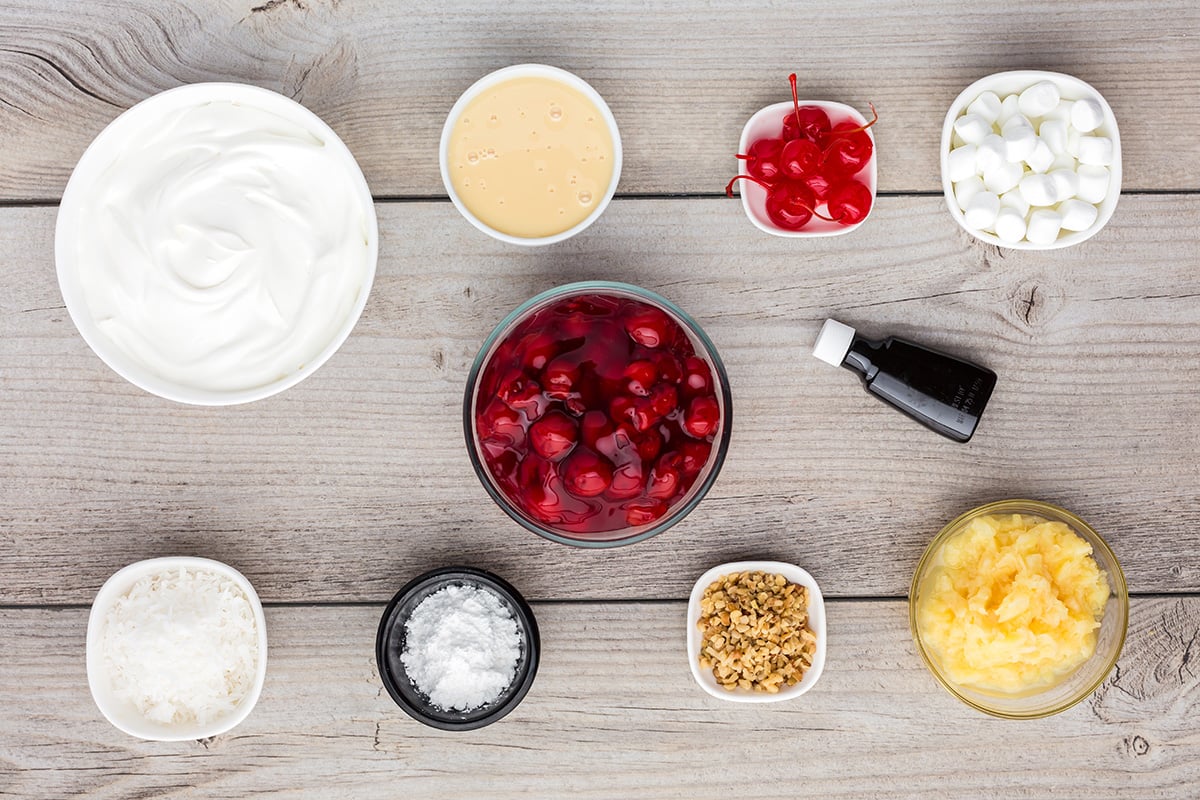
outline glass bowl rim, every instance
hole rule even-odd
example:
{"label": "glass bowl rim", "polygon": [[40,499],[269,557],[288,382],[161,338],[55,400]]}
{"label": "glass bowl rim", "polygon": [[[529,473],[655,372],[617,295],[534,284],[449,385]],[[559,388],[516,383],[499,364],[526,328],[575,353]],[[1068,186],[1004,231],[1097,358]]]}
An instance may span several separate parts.
{"label": "glass bowl rim", "polygon": [[[589,280],[563,284],[543,291],[524,301],[498,323],[480,347],[469,372],[464,393],[463,410],[463,427],[469,459],[478,478],[491,498],[511,518],[526,529],[551,541],[576,547],[595,549],[613,548],[643,541],[663,532],[686,517],[705,497],[718,477],[727,454],[732,426],[732,399],[727,372],[714,344],[697,322],[679,306],[655,292],[629,283],[603,280]],[[713,445],[713,459],[701,481],[690,490],[692,495],[646,529],[622,538],[599,540],[579,539],[535,522],[521,514],[495,484],[478,452],[474,434],[473,404],[478,381],[486,359],[500,340],[531,311],[553,300],[592,292],[599,294],[613,293],[647,301],[667,311],[699,341],[716,374],[718,392],[722,406],[722,430]]]}
{"label": "glass bowl rim", "polygon": [[[1121,565],[1110,545],[1093,527],[1073,512],[1047,502],[1021,498],[1014,498],[987,503],[967,510],[946,524],[927,545],[913,574],[908,596],[910,632],[917,650],[925,666],[941,687],[964,704],[995,717],[1022,720],[1045,718],[1065,711],[1093,694],[1108,677],[1122,653],[1128,630],[1129,602],[1127,582]],[[919,586],[937,549],[969,520],[991,513],[1012,513],[1030,512],[1048,519],[1066,522],[1095,548],[1099,548],[1113,566],[1108,572],[1111,596],[1116,598],[1122,619],[1115,650],[1102,671],[1080,691],[1053,705],[1030,712],[1017,712],[979,702],[963,694],[938,668],[922,642],[917,622],[916,601]],[[1082,669],[1086,661],[1076,669]]]}

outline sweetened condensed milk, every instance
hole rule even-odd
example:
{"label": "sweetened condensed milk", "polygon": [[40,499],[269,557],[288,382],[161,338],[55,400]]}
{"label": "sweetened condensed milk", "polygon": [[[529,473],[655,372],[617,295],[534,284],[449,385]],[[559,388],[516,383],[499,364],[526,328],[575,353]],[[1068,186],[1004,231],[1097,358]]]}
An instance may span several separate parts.
{"label": "sweetened condensed milk", "polygon": [[514,77],[490,87],[468,103],[453,125],[446,155],[450,181],[462,204],[482,223],[509,236],[533,239],[551,236],[570,230],[585,220],[602,204],[614,175],[614,141],[609,125],[596,103],[580,90],[560,80],[537,76]]}

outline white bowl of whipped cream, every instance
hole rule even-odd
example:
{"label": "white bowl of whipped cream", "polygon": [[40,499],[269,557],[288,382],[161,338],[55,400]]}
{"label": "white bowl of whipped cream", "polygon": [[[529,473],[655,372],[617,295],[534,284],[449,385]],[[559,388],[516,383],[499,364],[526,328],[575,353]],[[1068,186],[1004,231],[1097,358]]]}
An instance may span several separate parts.
{"label": "white bowl of whipped cream", "polygon": [[350,334],[365,305],[377,267],[378,231],[371,193],[353,156],[332,129],[305,107],[275,92],[241,83],[200,83],[165,91],[130,108],[105,128],[85,151],[66,186],[57,220],[55,250],[58,278],[66,306],[83,339],[115,372],[146,391],[174,401],[202,405],[227,405],[263,399],[297,384],[327,361]]}

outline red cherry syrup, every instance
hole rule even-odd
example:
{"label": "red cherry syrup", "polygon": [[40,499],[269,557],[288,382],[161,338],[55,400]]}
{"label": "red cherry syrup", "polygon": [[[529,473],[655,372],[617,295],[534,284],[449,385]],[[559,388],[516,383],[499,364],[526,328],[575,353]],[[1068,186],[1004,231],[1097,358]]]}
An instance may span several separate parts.
{"label": "red cherry syrup", "polygon": [[516,326],[495,350],[481,373],[475,409],[475,433],[485,466],[506,498],[529,517],[551,528],[574,534],[600,533],[653,523],[668,514],[688,493],[712,457],[713,444],[724,425],[710,363],[699,355],[683,326],[661,308],[636,299],[597,294],[566,297],[542,308]]}

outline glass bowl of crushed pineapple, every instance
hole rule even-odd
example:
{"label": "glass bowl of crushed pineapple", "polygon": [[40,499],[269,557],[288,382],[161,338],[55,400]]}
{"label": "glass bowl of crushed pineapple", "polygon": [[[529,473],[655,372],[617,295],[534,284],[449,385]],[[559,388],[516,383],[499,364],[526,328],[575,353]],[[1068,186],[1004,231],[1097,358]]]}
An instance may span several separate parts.
{"label": "glass bowl of crushed pineapple", "polygon": [[1123,572],[1111,548],[1089,524],[1070,512],[1047,503],[1029,500],[1005,500],[974,508],[947,524],[928,546],[915,572],[910,592],[910,622],[916,647],[932,674],[953,696],[981,711],[1003,718],[1030,719],[1061,713],[1090,695],[1103,682],[1116,663],[1124,643],[1128,619],[1128,591]]}

